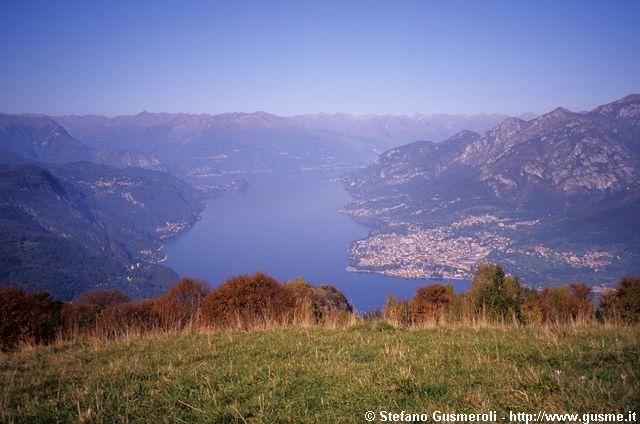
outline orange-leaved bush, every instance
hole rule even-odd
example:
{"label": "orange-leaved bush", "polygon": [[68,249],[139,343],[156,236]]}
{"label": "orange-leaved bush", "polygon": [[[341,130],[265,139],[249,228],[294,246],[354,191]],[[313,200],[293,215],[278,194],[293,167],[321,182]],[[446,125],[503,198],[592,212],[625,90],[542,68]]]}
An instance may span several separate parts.
{"label": "orange-leaved bush", "polygon": [[276,280],[265,274],[258,272],[252,275],[241,275],[230,278],[221,285],[210,292],[203,301],[200,316],[200,322],[207,326],[219,328],[249,328],[253,326],[263,326],[267,324],[284,324],[292,321],[296,303],[292,293]]}
{"label": "orange-leaved bush", "polygon": [[452,285],[433,284],[418,288],[412,300],[411,305],[412,314],[414,323],[420,324],[429,321],[438,321],[443,319],[450,311],[456,299],[456,295]]}
{"label": "orange-leaved bush", "polygon": [[63,304],[62,312],[64,331],[66,335],[71,335],[85,332],[95,330],[99,320],[103,317],[105,310],[119,304],[125,303],[130,301],[129,297],[120,291],[112,289],[97,289],[85,292],[79,295],[76,300]]}
{"label": "orange-leaved bush", "polygon": [[168,292],[157,298],[153,302],[154,308],[158,315],[164,327],[179,329],[196,324],[202,303],[206,296],[209,290],[208,284],[204,281],[190,278],[182,278],[179,282],[172,286]]}
{"label": "orange-leaved bush", "polygon": [[62,304],[53,300],[48,292],[41,292],[27,293],[20,287],[6,287],[0,289],[0,349],[4,351],[15,350],[21,343],[45,344],[53,341],[61,321],[60,312]]}

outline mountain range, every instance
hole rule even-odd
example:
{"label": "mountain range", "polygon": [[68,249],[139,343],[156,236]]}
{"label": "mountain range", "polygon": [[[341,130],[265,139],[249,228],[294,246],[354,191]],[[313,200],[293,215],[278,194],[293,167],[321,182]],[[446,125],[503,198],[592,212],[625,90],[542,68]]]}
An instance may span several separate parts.
{"label": "mountain range", "polygon": [[217,115],[198,115],[143,112],[137,115],[111,118],[96,116],[66,116],[54,117],[73,137],[95,149],[114,151],[132,149],[158,159],[167,170],[192,182],[226,174],[348,169],[368,164],[382,151],[420,137],[443,139],[463,128],[482,130],[490,128],[506,117],[501,115],[466,115],[358,116],[343,114],[330,115],[326,114],[283,117],[263,112],[249,113],[228,113]]}
{"label": "mountain range", "polygon": [[[440,240],[441,244],[464,237],[471,237],[470,246],[461,245],[468,255],[459,252],[434,256],[441,264],[454,257],[466,263],[474,263],[469,257],[475,255],[478,260],[495,260],[510,264],[512,270],[534,282],[548,283],[551,269],[558,278],[585,279],[592,282],[619,277],[622,272],[640,272],[640,213],[640,95],[632,95],[582,114],[559,108],[532,120],[509,118],[483,134],[463,131],[440,143],[420,141],[386,151],[370,166],[349,176],[345,185],[355,199],[344,211],[377,227],[382,231],[408,234],[421,230],[457,226],[457,230]],[[456,269],[469,270],[452,259],[450,266],[432,267],[453,276]],[[589,260],[595,250],[601,253],[600,260]],[[361,254],[371,253],[364,242],[360,247]],[[477,243],[481,248],[473,249],[471,243]],[[493,240],[486,232],[494,232]]]}

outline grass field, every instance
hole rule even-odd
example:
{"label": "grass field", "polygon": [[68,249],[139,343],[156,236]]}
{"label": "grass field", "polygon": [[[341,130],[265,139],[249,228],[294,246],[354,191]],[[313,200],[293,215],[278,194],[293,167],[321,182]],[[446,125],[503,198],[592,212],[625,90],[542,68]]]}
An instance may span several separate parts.
{"label": "grass field", "polygon": [[640,332],[638,328],[595,325],[552,327],[439,327],[417,330],[399,330],[382,323],[362,324],[345,329],[295,328],[219,333],[200,332],[125,338],[111,342],[95,340],[69,342],[0,355],[0,422],[146,422],[150,423],[169,422],[207,423],[224,422],[365,422],[365,411],[431,413],[436,410],[468,413],[496,410],[499,418],[509,412],[586,412],[623,413],[640,410]]}

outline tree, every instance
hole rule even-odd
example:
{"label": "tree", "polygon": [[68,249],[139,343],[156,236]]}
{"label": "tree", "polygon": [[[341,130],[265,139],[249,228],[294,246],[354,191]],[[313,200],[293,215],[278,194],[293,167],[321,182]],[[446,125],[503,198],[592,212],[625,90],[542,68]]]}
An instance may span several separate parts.
{"label": "tree", "polygon": [[472,277],[472,286],[469,292],[469,298],[475,308],[476,313],[483,313],[487,314],[488,318],[502,320],[507,319],[512,317],[521,322],[523,321],[521,307],[524,301],[523,288],[516,277],[509,275],[505,275],[503,268],[498,264],[482,264],[477,267]]}
{"label": "tree", "polygon": [[615,290],[601,296],[600,303],[600,309],[605,317],[612,318],[617,318],[626,323],[635,323],[640,322],[640,278],[636,277],[625,277],[620,282]]}

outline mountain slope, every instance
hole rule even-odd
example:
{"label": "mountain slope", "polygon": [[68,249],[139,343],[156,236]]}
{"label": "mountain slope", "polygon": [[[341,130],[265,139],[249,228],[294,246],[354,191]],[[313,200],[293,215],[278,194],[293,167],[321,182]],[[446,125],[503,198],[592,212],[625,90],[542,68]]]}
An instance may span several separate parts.
{"label": "mountain slope", "polygon": [[[511,117],[482,135],[461,134],[440,144],[417,142],[385,152],[373,165],[347,178],[347,186],[355,201],[345,209],[350,214],[396,232],[413,229],[456,228],[447,237],[434,239],[437,246],[463,236],[485,249],[462,246],[457,252],[450,251],[437,260],[466,258],[464,267],[456,260],[448,261],[457,265],[446,269],[464,269],[465,276],[474,260],[502,260],[510,263],[513,271],[537,281],[549,281],[551,267],[555,275],[596,281],[593,272],[605,270],[612,280],[615,273],[639,272],[640,215],[636,212],[640,183],[640,95],[631,95],[587,113],[576,114],[560,107],[529,122]],[[599,251],[601,260],[588,255],[592,251]],[[528,266],[533,260],[540,271]]]}
{"label": "mountain slope", "polygon": [[70,136],[65,129],[50,118],[45,116],[22,116],[0,114],[0,148],[19,154],[31,159],[52,163],[65,163],[90,159],[93,153],[91,148]]}
{"label": "mountain slope", "polygon": [[0,220],[3,264],[0,275],[0,282],[7,284],[17,283],[30,289],[46,289],[58,297],[67,299],[87,289],[98,287],[116,287],[136,297],[143,297],[160,292],[178,277],[171,269],[155,264],[163,255],[158,250],[163,239],[188,227],[197,219],[197,215],[202,208],[200,194],[186,184],[167,174],[133,168],[124,170],[83,162],[66,165],[25,164],[12,166],[0,173]]}

